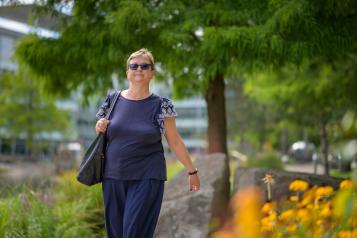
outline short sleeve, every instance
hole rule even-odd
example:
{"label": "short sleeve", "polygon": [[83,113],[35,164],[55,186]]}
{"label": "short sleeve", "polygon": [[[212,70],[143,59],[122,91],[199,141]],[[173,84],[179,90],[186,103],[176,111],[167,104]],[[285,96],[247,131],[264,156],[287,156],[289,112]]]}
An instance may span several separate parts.
{"label": "short sleeve", "polygon": [[105,100],[100,107],[96,115],[96,116],[98,119],[105,118],[107,114],[110,107],[111,101],[113,99],[114,93],[109,93],[111,94],[108,94]]}
{"label": "short sleeve", "polygon": [[161,104],[161,112],[164,118],[165,117],[176,117],[177,115],[177,113],[173,104],[172,101],[166,98],[163,98]]}
{"label": "short sleeve", "polygon": [[162,135],[165,133],[164,122],[165,117],[177,117],[177,113],[175,107],[172,102],[172,101],[166,98],[162,98],[161,102],[160,111],[160,112],[158,116],[158,123],[160,127],[160,131]]}

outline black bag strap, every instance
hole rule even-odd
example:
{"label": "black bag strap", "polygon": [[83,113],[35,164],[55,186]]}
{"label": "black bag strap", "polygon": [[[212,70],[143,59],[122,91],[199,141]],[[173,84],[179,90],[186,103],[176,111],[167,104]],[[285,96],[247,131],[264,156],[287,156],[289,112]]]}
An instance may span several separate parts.
{"label": "black bag strap", "polygon": [[121,92],[122,91],[116,91],[113,101],[111,104],[107,114],[106,113],[105,119],[106,119],[108,120],[114,107]]}

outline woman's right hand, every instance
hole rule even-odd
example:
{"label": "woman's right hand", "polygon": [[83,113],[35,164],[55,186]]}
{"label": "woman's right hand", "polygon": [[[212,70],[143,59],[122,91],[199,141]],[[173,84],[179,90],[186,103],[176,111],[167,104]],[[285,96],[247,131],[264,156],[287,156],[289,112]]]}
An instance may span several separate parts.
{"label": "woman's right hand", "polygon": [[107,129],[108,123],[109,125],[109,120],[105,119],[106,118],[102,118],[97,121],[95,129],[97,134],[101,133],[105,133]]}

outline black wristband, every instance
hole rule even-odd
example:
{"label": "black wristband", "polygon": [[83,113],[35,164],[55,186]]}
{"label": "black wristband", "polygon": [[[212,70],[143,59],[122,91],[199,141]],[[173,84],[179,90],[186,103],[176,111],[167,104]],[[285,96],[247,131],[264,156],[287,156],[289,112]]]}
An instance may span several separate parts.
{"label": "black wristband", "polygon": [[192,172],[188,172],[188,175],[193,175],[198,173],[198,169],[197,168]]}

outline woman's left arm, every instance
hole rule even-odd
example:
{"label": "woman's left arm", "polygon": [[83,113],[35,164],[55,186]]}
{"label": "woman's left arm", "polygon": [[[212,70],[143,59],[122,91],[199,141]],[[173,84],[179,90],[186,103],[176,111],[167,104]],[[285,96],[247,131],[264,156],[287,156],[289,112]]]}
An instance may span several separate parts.
{"label": "woman's left arm", "polygon": [[193,164],[186,147],[182,139],[177,130],[176,125],[175,118],[173,117],[165,117],[164,122],[165,132],[165,136],[167,141],[170,148],[174,153],[178,159],[185,167],[190,173],[195,172],[191,175],[187,175],[189,176],[189,187],[190,191],[196,191],[200,189],[200,182],[199,177],[197,171],[195,174],[196,169]]}

